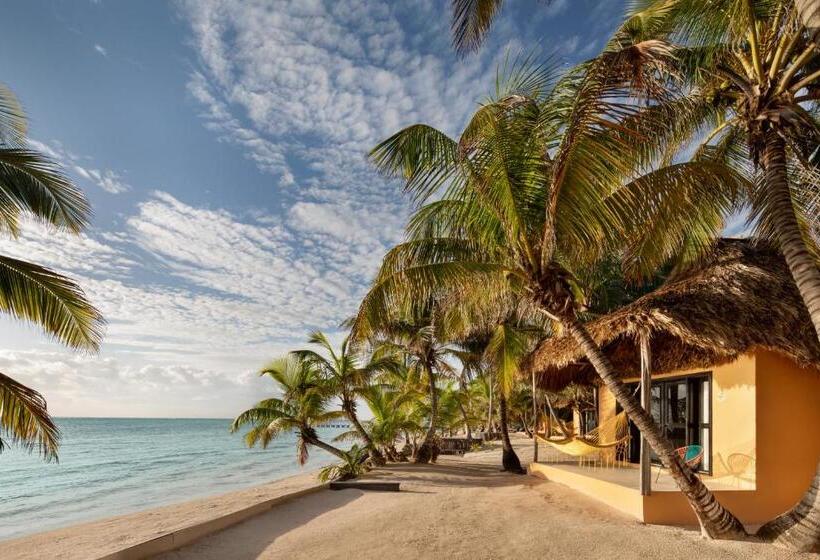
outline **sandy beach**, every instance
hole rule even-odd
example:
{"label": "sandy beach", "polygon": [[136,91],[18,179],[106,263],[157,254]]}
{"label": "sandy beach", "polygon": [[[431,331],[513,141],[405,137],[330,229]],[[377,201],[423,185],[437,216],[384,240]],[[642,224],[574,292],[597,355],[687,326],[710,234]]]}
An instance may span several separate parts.
{"label": "sandy beach", "polygon": [[[402,482],[401,493],[321,490],[279,505],[262,514],[175,551],[156,557],[165,560],[202,560],[368,558],[414,559],[418,557],[488,559],[543,557],[568,558],[656,558],[689,560],[693,558],[743,558],[786,559],[794,555],[767,545],[747,542],[706,542],[692,529],[646,526],[564,486],[528,476],[509,475],[498,471],[500,451],[497,446],[461,457],[440,457],[437,465],[396,464],[369,474],[368,479]],[[62,529],[2,543],[3,558],[24,560],[48,558],[73,560],[97,558],[127,546],[278,495],[315,486],[315,476],[309,473],[252,489]],[[531,442],[520,435],[515,441],[523,460],[531,458]],[[816,558],[820,555],[804,555],[800,558]]]}
{"label": "sandy beach", "polygon": [[319,486],[314,472],[307,472],[263,485],[230,493],[193,500],[131,514],[112,517],[0,542],[0,557],[4,560],[42,560],[46,559],[75,560],[85,560],[98,558],[169,533],[279,497]]}
{"label": "sandy beach", "polygon": [[[401,493],[379,493],[354,490],[325,491],[293,501],[265,514],[177,551],[160,556],[161,560],[288,559],[416,559],[420,557],[443,559],[570,558],[603,558],[612,559],[661,558],[671,560],[746,558],[777,559],[795,558],[794,554],[760,543],[703,541],[696,530],[644,525],[562,485],[526,476],[499,473],[500,451],[496,448],[466,455],[462,458],[441,457],[435,466],[395,465],[370,475],[371,479],[401,481]],[[531,458],[531,441],[519,435],[515,440],[523,460]],[[801,555],[808,559],[819,555]]]}

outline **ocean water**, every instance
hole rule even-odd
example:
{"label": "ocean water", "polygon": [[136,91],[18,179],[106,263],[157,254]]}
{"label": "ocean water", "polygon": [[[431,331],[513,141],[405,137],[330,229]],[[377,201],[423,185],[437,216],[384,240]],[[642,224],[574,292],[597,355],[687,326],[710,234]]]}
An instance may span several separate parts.
{"label": "ocean water", "polygon": [[[228,433],[229,419],[142,419],[62,418],[57,420],[63,433],[59,463],[43,463],[37,455],[29,455],[13,448],[0,454],[0,540],[61,527],[77,523],[254,486],[291,475],[313,470],[336,461],[333,456],[311,447],[309,463],[301,469],[296,462],[295,434],[284,434],[265,450],[245,448],[242,435]],[[327,428],[319,431],[327,441],[342,430]]]}

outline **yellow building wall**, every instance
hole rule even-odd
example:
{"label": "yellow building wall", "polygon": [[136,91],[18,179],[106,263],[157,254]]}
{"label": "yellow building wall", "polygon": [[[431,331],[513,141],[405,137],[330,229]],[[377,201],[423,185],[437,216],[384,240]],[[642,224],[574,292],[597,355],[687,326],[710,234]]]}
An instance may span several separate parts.
{"label": "yellow building wall", "polygon": [[757,444],[756,425],[756,397],[757,393],[755,355],[742,356],[733,362],[712,368],[712,454],[712,479],[742,489],[755,489],[756,479],[755,461]]}
{"label": "yellow building wall", "polygon": [[614,396],[605,386],[601,386],[598,390],[598,412],[599,424],[615,416],[616,404]]}
{"label": "yellow building wall", "polygon": [[[747,525],[763,523],[793,506],[808,488],[820,456],[820,408],[817,397],[820,393],[820,371],[801,368],[790,360],[770,351],[760,350],[741,357],[731,363],[711,368],[677,372],[652,377],[658,379],[712,371],[712,444],[713,476],[701,475],[706,485],[713,488],[718,499]],[[696,524],[696,519],[683,495],[678,492],[654,491],[651,496],[644,497],[642,519],[648,523],[671,524]],[[599,392],[600,418],[611,417],[615,410],[614,397],[603,387]]]}
{"label": "yellow building wall", "polygon": [[[756,477],[755,468],[756,438],[756,376],[755,355],[747,354],[730,363],[703,369],[682,370],[666,374],[653,375],[653,380],[707,373],[711,373],[711,450],[705,449],[710,453],[712,476],[701,475],[705,481],[713,480],[740,489],[754,489]],[[599,415],[602,419],[611,417],[615,414],[616,402],[611,392],[603,386],[599,391]],[[630,382],[640,381],[636,378],[624,380]]]}

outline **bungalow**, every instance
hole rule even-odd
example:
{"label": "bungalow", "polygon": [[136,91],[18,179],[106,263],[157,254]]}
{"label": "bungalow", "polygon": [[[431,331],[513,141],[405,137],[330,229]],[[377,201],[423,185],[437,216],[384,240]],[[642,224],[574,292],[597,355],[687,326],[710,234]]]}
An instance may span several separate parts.
{"label": "bungalow", "polygon": [[[808,488],[820,457],[820,345],[781,253],[748,240],[721,240],[708,260],[631,304],[586,325],[613,364],[676,447],[693,449],[703,453],[693,464],[708,488],[745,524],[759,524],[794,506]],[[642,454],[640,433],[631,425],[617,463],[604,457],[610,450],[601,444],[599,461],[581,463],[560,451],[562,445],[540,445],[541,459],[530,466],[531,474],[560,482],[601,500],[650,524],[696,524],[696,520],[685,499],[646,445]],[[620,408],[569,335],[545,340],[530,358],[535,384],[552,391],[573,383],[595,386],[595,420],[600,426],[611,425]]]}

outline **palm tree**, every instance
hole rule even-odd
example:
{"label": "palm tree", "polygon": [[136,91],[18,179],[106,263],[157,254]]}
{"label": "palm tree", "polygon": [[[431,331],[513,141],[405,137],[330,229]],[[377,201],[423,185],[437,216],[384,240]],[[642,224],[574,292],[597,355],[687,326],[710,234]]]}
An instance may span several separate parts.
{"label": "palm tree", "polygon": [[385,323],[383,315],[377,328],[366,331],[358,331],[360,336],[371,336],[375,333],[381,333],[386,339],[383,345],[387,348],[391,347],[405,356],[408,369],[415,372],[416,378],[423,378],[426,382],[429,399],[429,411],[427,428],[421,443],[415,451],[415,463],[428,463],[434,454],[433,439],[437,427],[439,394],[437,383],[440,375],[455,376],[454,370],[447,361],[447,357],[452,354],[452,349],[444,340],[442,325],[435,321],[435,311],[428,301],[424,309],[413,318],[402,320],[390,320]]}
{"label": "palm tree", "polygon": [[459,391],[461,395],[458,401],[459,410],[461,414],[465,436],[468,442],[472,442],[472,428],[470,418],[468,414],[470,396],[469,389],[470,373],[474,366],[473,362],[472,353],[467,352],[463,352],[456,350],[453,355],[458,358],[462,365],[461,371],[458,376]]}
{"label": "palm tree", "polygon": [[[711,227],[690,227],[686,219],[694,208],[704,215],[720,217],[728,199],[735,207],[744,202],[751,206],[756,235],[776,241],[782,250],[820,339],[820,269],[817,264],[818,248],[810,236],[815,216],[807,214],[820,177],[810,158],[820,144],[820,122],[815,115],[820,94],[820,58],[811,32],[802,23],[793,0],[721,0],[704,4],[693,0],[653,0],[632,16],[612,40],[610,48],[625,49],[648,43],[661,43],[671,54],[662,69],[679,77],[679,93],[635,115],[635,119],[648,121],[656,140],[656,157],[675,158],[692,151],[691,142],[696,141],[693,160],[718,161],[747,177],[752,190],[717,192],[687,205],[683,198],[692,194],[676,184],[642,205],[639,198],[646,193],[646,185],[623,190],[622,201],[629,203],[633,229],[652,233],[639,236],[634,251],[643,269],[651,270],[670,257],[709,247],[724,224],[718,219]],[[661,222],[675,226],[660,229]]]}
{"label": "palm tree", "polygon": [[486,428],[485,432],[493,432],[493,417],[494,413],[493,406],[493,379],[490,371],[486,369],[480,369],[477,374],[468,385],[469,400],[471,404],[471,408],[476,416],[486,420],[485,424]]}
{"label": "palm tree", "polygon": [[443,434],[450,435],[464,425],[464,419],[463,408],[465,396],[458,385],[452,381],[449,381],[440,388],[439,411],[439,428]]}
{"label": "palm tree", "polygon": [[319,471],[318,478],[320,482],[339,481],[344,481],[354,479],[370,470],[370,466],[366,462],[369,453],[367,449],[354,444],[348,451],[343,452],[344,457],[342,463],[329,465],[323,468]]}
{"label": "palm tree", "polygon": [[509,407],[523,427],[527,437],[532,438],[537,426],[537,416],[533,416],[533,407],[532,388],[520,382],[514,388],[509,400]]}
{"label": "palm tree", "polygon": [[[478,109],[457,140],[423,123],[409,127],[382,142],[372,152],[372,159],[384,173],[405,178],[405,187],[422,205],[410,219],[407,241],[390,250],[354,321],[354,331],[367,332],[377,329],[382,317],[393,307],[409,308],[432,297],[473,297],[489,303],[514,300],[555,322],[578,342],[599,376],[643,434],[672,475],[696,513],[704,535],[712,537],[746,534],[740,522],[717,502],[713,494],[681,460],[655,422],[620,381],[610,361],[586,331],[577,314],[584,308],[574,273],[598,254],[613,224],[603,201],[615,188],[634,177],[646,147],[623,123],[631,114],[631,106],[624,102],[630,92],[612,80],[610,70],[617,54],[596,60],[563,76],[557,83],[549,69],[535,68],[526,61],[498,80],[497,94]],[[721,166],[698,163],[683,163],[648,172],[635,179],[662,189],[670,181],[693,184],[736,183],[736,177]]]}
{"label": "palm tree", "polygon": [[[0,84],[0,209],[0,231],[13,237],[18,236],[21,219],[32,218],[78,235],[88,224],[90,208],[82,192],[74,186],[52,161],[30,148],[26,141],[26,119],[16,98],[10,90]],[[97,351],[101,342],[104,322],[100,313],[87,299],[81,288],[70,279],[54,271],[33,263],[0,255],[0,310],[18,319],[34,323],[55,339],[71,348]],[[8,444],[18,444],[30,451],[37,449],[46,461],[56,460],[59,442],[59,431],[48,413],[45,399],[38,393],[0,372],[0,452]]]}
{"label": "palm tree", "polygon": [[232,434],[250,423],[253,427],[243,436],[248,447],[254,447],[258,442],[264,449],[275,439],[284,432],[296,431],[297,435],[297,460],[300,465],[305,464],[309,457],[309,446],[315,446],[343,460],[347,458],[345,452],[321,440],[316,430],[317,425],[344,417],[344,411],[332,411],[328,409],[333,396],[332,389],[320,370],[310,361],[301,359],[298,355],[293,353],[276,360],[260,371],[260,375],[270,377],[275,383],[282,396],[263,400],[236,417],[230,428]]}
{"label": "palm tree", "polygon": [[525,319],[511,312],[505,317],[501,317],[492,323],[483,323],[477,320],[475,329],[469,338],[462,342],[463,346],[475,353],[484,364],[488,371],[494,373],[494,384],[497,388],[499,417],[502,440],[502,464],[505,471],[521,474],[525,472],[513,447],[509,435],[509,401],[519,380],[521,363],[544,333],[543,329],[527,323]]}
{"label": "palm tree", "polygon": [[[418,368],[409,366],[410,361],[402,351],[400,346],[391,348],[389,344],[384,344],[379,347],[381,352],[392,353],[398,367],[381,371],[373,380],[371,385],[395,394],[395,404],[402,418],[406,421],[401,429],[401,435],[404,441],[404,447],[400,456],[415,456],[418,448],[418,437],[426,434],[429,407],[425,410],[422,404],[429,391],[428,383],[424,377],[425,373]],[[367,395],[363,392],[362,396],[367,403]]]}
{"label": "palm tree", "polygon": [[374,444],[379,447],[391,461],[399,461],[403,459],[395,448],[395,443],[402,433],[422,431],[423,427],[414,421],[407,405],[409,399],[407,393],[381,384],[372,384],[361,390],[360,395],[365,402],[373,418],[366,422],[367,429]]}
{"label": "palm tree", "polygon": [[[609,45],[613,50],[660,42],[673,53],[669,70],[679,81],[679,94],[646,109],[637,119],[649,118],[660,157],[675,158],[681,151],[692,153],[691,142],[696,141],[693,160],[722,162],[749,178],[750,192],[714,190],[698,197],[678,186],[660,194],[656,191],[647,205],[644,187],[622,192],[615,205],[633,217],[632,229],[649,235],[637,235],[633,249],[637,268],[650,270],[671,255],[698,256],[720,233],[726,200],[750,205],[755,235],[778,243],[820,338],[820,253],[815,236],[818,226],[816,199],[820,175],[814,162],[820,142],[820,121],[816,118],[820,96],[820,62],[817,33],[820,4],[812,0],[716,0],[706,3],[693,0],[655,0],[641,3]],[[762,527],[757,534],[792,548],[807,550],[820,546],[820,463],[816,475],[804,498],[795,508]],[[692,224],[692,217],[710,216],[711,223]]]}
{"label": "palm tree", "polygon": [[362,364],[359,355],[350,343],[349,336],[344,338],[337,353],[325,334],[320,331],[314,331],[309,338],[309,343],[317,345],[325,351],[327,356],[312,350],[301,350],[294,352],[299,358],[317,367],[330,382],[330,390],[340,398],[342,409],[369,451],[374,464],[384,464],[384,459],[359,420],[356,411],[356,398],[358,393],[374,375],[381,371],[395,367],[395,361],[392,356],[380,358],[374,354]]}

